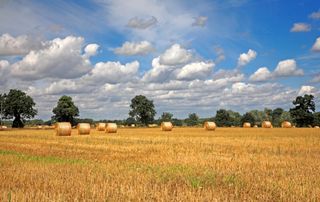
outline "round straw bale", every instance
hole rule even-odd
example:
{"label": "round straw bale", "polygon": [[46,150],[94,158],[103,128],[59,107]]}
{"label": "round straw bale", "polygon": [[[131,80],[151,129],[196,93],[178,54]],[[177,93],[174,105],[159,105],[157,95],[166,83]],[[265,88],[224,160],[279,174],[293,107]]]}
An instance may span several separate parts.
{"label": "round straw bale", "polygon": [[0,130],[6,130],[7,128],[7,126],[1,126],[0,124]]}
{"label": "round straw bale", "polygon": [[56,124],[56,129],[55,127],[56,135],[59,136],[71,136],[71,124],[68,122],[59,122],[57,123]]}
{"label": "round straw bale", "polygon": [[251,128],[251,123],[247,122],[243,123],[243,128]]}
{"label": "round straw bale", "polygon": [[81,135],[89,135],[90,133],[90,131],[91,127],[89,123],[78,123],[77,127],[78,131],[78,134]]}
{"label": "round straw bale", "polygon": [[208,121],[204,123],[204,127],[206,130],[210,130],[214,131],[216,129],[216,125],[215,122],[208,122]]}
{"label": "round straw bale", "polygon": [[319,126],[314,126],[314,128],[319,128]]}
{"label": "round straw bale", "polygon": [[292,128],[292,124],[291,123],[287,121],[283,121],[281,125],[282,128]]}
{"label": "round straw bale", "polygon": [[173,127],[173,124],[170,122],[163,122],[162,121],[161,126],[162,131],[171,131]]}
{"label": "round straw bale", "polygon": [[106,127],[106,123],[98,123],[96,128],[98,132],[99,131],[105,131]]}
{"label": "round straw bale", "polygon": [[132,124],[129,126],[134,127],[135,127],[135,124]]}
{"label": "round straw bale", "polygon": [[257,128],[258,128],[258,125],[255,125],[252,127]]}
{"label": "round straw bale", "polygon": [[273,128],[273,127],[270,121],[263,121],[262,124],[262,128]]}
{"label": "round straw bale", "polygon": [[106,133],[116,133],[117,131],[117,124],[115,123],[108,123],[106,127]]}

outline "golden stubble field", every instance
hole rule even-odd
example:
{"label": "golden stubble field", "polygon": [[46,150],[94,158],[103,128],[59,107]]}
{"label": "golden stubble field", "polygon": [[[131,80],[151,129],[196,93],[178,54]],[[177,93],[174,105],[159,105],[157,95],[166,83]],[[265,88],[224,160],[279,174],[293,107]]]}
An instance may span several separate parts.
{"label": "golden stubble field", "polygon": [[75,129],[72,137],[61,137],[55,136],[53,130],[20,130],[0,131],[0,201],[320,201],[320,130],[311,128],[301,129],[223,128],[219,128],[215,131],[206,131],[201,128],[176,128],[171,132],[163,132],[158,128],[119,129],[117,134],[107,134],[91,130],[91,136],[78,136]]}

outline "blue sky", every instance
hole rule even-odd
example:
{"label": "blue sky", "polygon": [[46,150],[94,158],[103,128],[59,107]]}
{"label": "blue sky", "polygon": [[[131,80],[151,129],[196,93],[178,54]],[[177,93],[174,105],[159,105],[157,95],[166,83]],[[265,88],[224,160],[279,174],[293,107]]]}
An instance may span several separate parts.
{"label": "blue sky", "polygon": [[102,118],[110,119],[127,117],[131,98],[138,94],[143,94],[154,101],[158,112],[157,116],[166,111],[173,112],[175,117],[183,118],[194,111],[202,117],[213,116],[218,108],[232,109],[242,113],[252,109],[283,107],[288,110],[293,99],[298,95],[310,93],[315,95],[318,109],[320,105],[320,2],[312,0],[301,1],[267,0],[263,1],[243,0],[179,1],[135,0],[131,1],[119,0],[48,1],[2,0],[0,4],[0,75],[1,94],[12,88],[18,88],[25,91],[35,99],[39,113],[38,118],[49,119],[52,115],[52,109],[61,95],[70,95],[79,107],[81,117]]}

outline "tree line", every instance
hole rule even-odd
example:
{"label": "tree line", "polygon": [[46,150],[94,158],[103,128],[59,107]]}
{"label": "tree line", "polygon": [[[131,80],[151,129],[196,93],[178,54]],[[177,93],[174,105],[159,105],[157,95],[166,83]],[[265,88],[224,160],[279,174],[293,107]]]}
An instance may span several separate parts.
{"label": "tree line", "polygon": [[22,128],[25,124],[30,125],[50,125],[56,122],[69,122],[73,125],[82,122],[93,124],[97,122],[114,122],[120,125],[131,125],[146,126],[149,124],[159,124],[164,121],[170,121],[176,126],[200,126],[206,121],[214,121],[220,127],[242,126],[246,121],[253,125],[261,126],[263,121],[270,121],[274,127],[280,127],[283,121],[287,121],[291,122],[298,127],[320,126],[320,112],[316,112],[316,109],[313,95],[299,96],[292,102],[293,106],[288,112],[281,108],[272,109],[266,108],[263,110],[252,110],[241,115],[239,112],[225,109],[218,109],[215,116],[207,118],[201,118],[195,113],[190,113],[187,118],[183,119],[174,118],[173,114],[169,112],[163,112],[159,118],[155,120],[156,112],[153,101],[142,95],[135,96],[131,101],[128,119],[122,120],[94,120],[89,118],[83,119],[79,118],[79,109],[74,103],[71,97],[65,95],[60,97],[52,111],[53,115],[50,120],[46,121],[39,119],[33,119],[37,114],[36,104],[31,97],[24,92],[16,89],[11,89],[8,94],[0,94],[0,102],[1,112],[0,110],[1,125],[4,123],[10,123],[13,128]]}

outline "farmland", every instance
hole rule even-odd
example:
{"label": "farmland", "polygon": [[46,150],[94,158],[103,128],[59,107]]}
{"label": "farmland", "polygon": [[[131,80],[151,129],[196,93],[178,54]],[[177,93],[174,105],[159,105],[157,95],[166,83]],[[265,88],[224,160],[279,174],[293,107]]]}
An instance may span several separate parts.
{"label": "farmland", "polygon": [[91,129],[91,135],[79,136],[74,128],[70,137],[55,136],[53,130],[31,130],[27,129],[0,131],[0,201],[143,201],[219,201],[223,200],[234,201],[320,201],[320,130],[312,128],[271,129],[253,128],[219,128],[215,131],[206,131],[201,128],[175,128],[170,132],[164,132],[157,128],[120,128],[116,134],[108,134]]}

